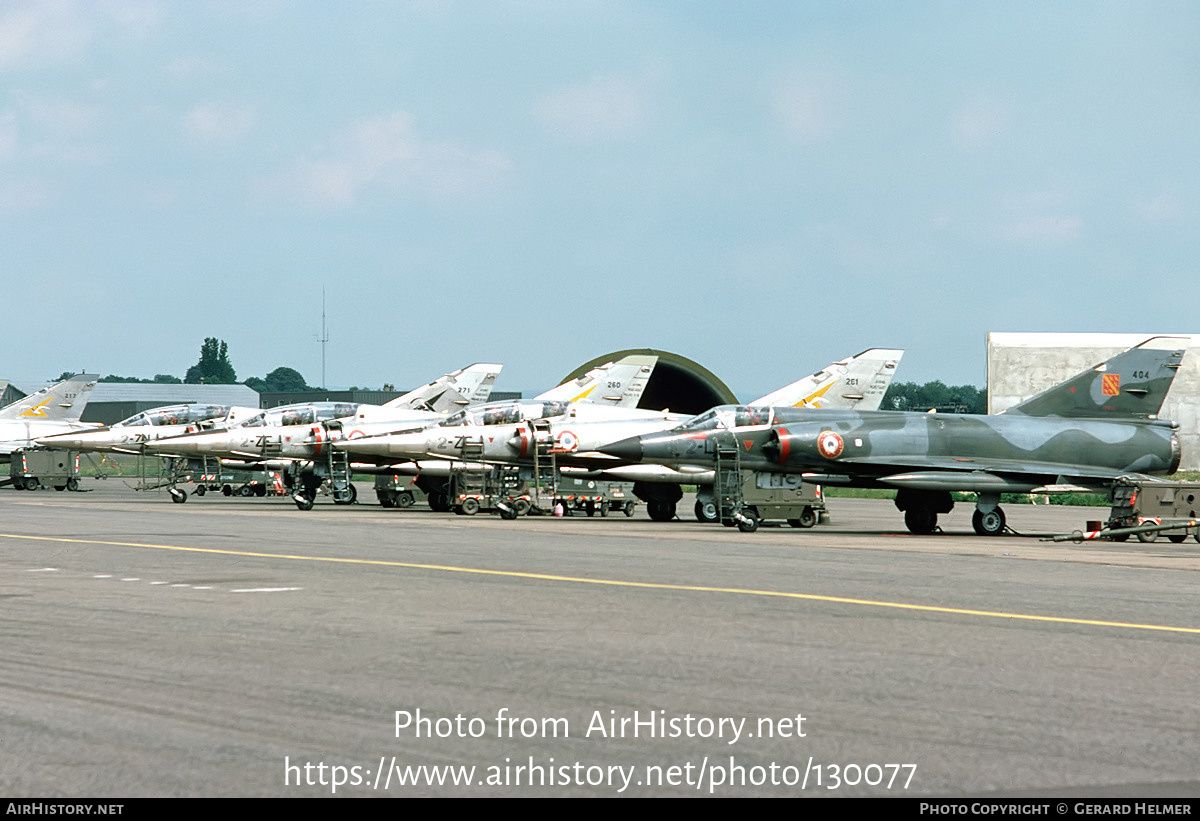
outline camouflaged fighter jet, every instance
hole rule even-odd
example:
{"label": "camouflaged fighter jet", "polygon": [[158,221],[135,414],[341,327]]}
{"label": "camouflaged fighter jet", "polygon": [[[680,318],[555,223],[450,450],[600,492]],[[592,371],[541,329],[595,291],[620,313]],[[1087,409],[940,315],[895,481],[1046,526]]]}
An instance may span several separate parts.
{"label": "camouflaged fighter jet", "polygon": [[80,430],[38,438],[37,443],[42,446],[80,451],[131,454],[146,453],[146,443],[163,438],[199,432],[207,428],[226,428],[261,411],[256,408],[191,403],[159,407],[142,412],[111,425],[88,430]]}
{"label": "camouflaged fighter jet", "polygon": [[219,457],[225,467],[255,468],[268,467],[287,470],[290,484],[296,488],[292,498],[300,509],[310,509],[320,485],[328,478],[333,479],[335,503],[351,504],[357,496],[345,470],[335,470],[327,444],[348,434],[374,430],[387,430],[433,423],[459,407],[487,400],[502,365],[477,363],[451,373],[380,406],[337,402],[302,403],[263,410],[225,430],[160,439],[146,444],[148,450],[162,456]]}
{"label": "camouflaged fighter jet", "polygon": [[98,378],[98,374],[79,374],[12,403],[0,409],[0,460],[7,461],[14,450],[33,446],[38,438],[57,433],[95,429],[98,425],[78,421]]}
{"label": "camouflaged fighter jet", "polygon": [[[335,447],[355,453],[385,454],[415,460],[436,457],[488,463],[532,465],[536,456],[544,459],[553,454],[557,464],[600,471],[614,461],[596,450],[600,446],[633,436],[668,430],[692,416],[628,407],[612,407],[582,402],[515,402],[503,407],[482,406],[455,415],[426,430],[338,442]],[[755,400],[754,405],[780,404],[793,407],[878,408],[904,352],[892,349],[872,349],[838,362]],[[607,476],[635,482],[634,494],[649,502],[650,517],[662,520],[673,519],[683,484],[711,485],[712,471],[699,475],[662,466],[640,465],[604,472]]]}
{"label": "camouflaged fighter jet", "polygon": [[668,432],[632,438],[600,448],[602,452],[630,461],[681,466],[713,467],[719,450],[737,455],[742,468],[802,474],[805,480],[826,485],[899,488],[895,502],[911,532],[925,534],[936,529],[938,515],[952,510],[951,490],[978,493],[972,526],[979,535],[999,535],[1006,527],[1006,516],[998,504],[1001,492],[1051,491],[1078,487],[1102,489],[1124,474],[1172,474],[1181,460],[1176,423],[1156,419],[1185,352],[1179,338],[1155,337],[1000,414],[991,416],[878,411],[872,412],[726,406],[715,408]]}

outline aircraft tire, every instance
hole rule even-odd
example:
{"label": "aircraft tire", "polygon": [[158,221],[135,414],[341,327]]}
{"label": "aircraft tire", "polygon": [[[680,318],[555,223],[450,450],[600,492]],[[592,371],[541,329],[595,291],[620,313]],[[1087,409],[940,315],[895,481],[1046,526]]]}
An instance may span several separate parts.
{"label": "aircraft tire", "polygon": [[695,503],[694,509],[695,517],[699,522],[712,523],[718,521],[719,513],[715,501],[704,501],[698,499]]}
{"label": "aircraft tire", "polygon": [[905,511],[905,525],[911,533],[919,535],[927,535],[933,532],[937,524],[937,514],[928,508],[922,507],[912,507]]}
{"label": "aircraft tire", "polygon": [[232,496],[234,492],[232,486],[228,484],[224,484],[221,488],[222,494],[226,496]]}
{"label": "aircraft tire", "polygon": [[676,506],[674,502],[652,501],[647,502],[647,511],[649,516],[653,521],[662,522],[671,521],[675,516],[676,510]]}
{"label": "aircraft tire", "polygon": [[169,488],[169,495],[173,503],[184,503],[187,499],[187,492],[179,488]]}
{"label": "aircraft tire", "polygon": [[500,511],[501,518],[505,520],[514,520],[518,517],[518,513],[515,507],[510,506]]}
{"label": "aircraft tire", "polygon": [[260,498],[266,497],[267,493],[267,487],[265,484],[262,484],[254,486],[254,495]]}
{"label": "aircraft tire", "polygon": [[297,495],[292,498],[299,510],[307,511],[312,509],[314,505],[314,498],[304,495]]}
{"label": "aircraft tire", "polygon": [[973,528],[978,535],[985,536],[995,536],[1003,533],[1006,523],[1006,518],[1001,508],[997,506],[992,510],[985,513],[977,509],[974,513],[972,519]]}
{"label": "aircraft tire", "polygon": [[589,501],[585,503],[585,512],[588,517],[594,517],[596,510],[595,501]]}
{"label": "aircraft tire", "polygon": [[760,522],[756,512],[752,508],[748,508],[742,511],[743,518],[737,525],[740,532],[747,533],[757,532]]}

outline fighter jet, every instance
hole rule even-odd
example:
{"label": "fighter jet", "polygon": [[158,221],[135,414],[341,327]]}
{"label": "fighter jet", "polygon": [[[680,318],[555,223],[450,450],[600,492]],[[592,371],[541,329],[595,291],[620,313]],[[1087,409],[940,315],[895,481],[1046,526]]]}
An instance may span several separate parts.
{"label": "fighter jet", "polygon": [[38,438],[37,443],[44,446],[79,451],[140,454],[145,452],[147,443],[163,438],[198,432],[207,428],[224,428],[260,412],[257,408],[192,403],[159,407],[142,412],[109,426],[86,430],[78,430]]}
{"label": "fighter jet", "polygon": [[95,374],[79,374],[28,396],[0,409],[0,460],[7,461],[14,450],[33,446],[39,438],[62,432],[94,429],[97,425],[79,422],[90,393],[99,377]]}
{"label": "fighter jet", "polygon": [[599,448],[603,452],[628,461],[711,469],[720,450],[736,448],[741,468],[802,474],[804,480],[819,484],[899,489],[895,501],[911,533],[933,533],[939,516],[953,509],[952,490],[977,493],[973,527],[979,535],[998,535],[1006,528],[1006,516],[998,504],[1000,493],[1073,488],[1105,488],[1123,474],[1172,474],[1181,460],[1177,424],[1156,418],[1185,352],[1178,337],[1154,337],[996,416],[875,411],[871,412],[729,406],[717,407],[667,432],[632,438]]}
{"label": "fighter jet", "polygon": [[[425,430],[364,439],[347,439],[334,446],[349,451],[417,460],[436,457],[492,463],[526,465],[554,454],[557,464],[599,471],[612,465],[613,459],[596,451],[600,446],[633,436],[667,430],[689,419],[690,415],[632,408],[608,407],[588,403],[532,402],[509,405],[498,412],[486,405],[457,415]],[[892,349],[872,349],[838,362],[755,400],[754,405],[780,404],[792,407],[878,408],[904,352]],[[635,481],[635,494],[648,501],[651,518],[666,520],[674,518],[676,502],[682,497],[681,484],[711,485],[712,471],[685,472],[662,466],[639,465],[605,472],[609,477]]]}
{"label": "fighter jet", "polygon": [[334,478],[334,500],[340,503],[353,503],[356,493],[344,470],[335,471],[326,445],[350,432],[360,434],[374,429],[385,430],[428,424],[443,418],[447,412],[487,399],[502,365],[477,363],[438,378],[432,382],[380,406],[352,403],[330,402],[301,403],[260,411],[228,429],[160,439],[146,443],[146,449],[163,456],[218,457],[226,467],[256,468],[270,466],[288,469],[294,485],[300,486],[292,498],[301,509],[311,509],[317,489],[326,478]]}

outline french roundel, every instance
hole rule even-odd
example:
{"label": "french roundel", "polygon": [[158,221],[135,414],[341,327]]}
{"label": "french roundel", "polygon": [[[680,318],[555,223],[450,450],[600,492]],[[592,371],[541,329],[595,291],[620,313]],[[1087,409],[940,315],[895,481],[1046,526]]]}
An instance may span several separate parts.
{"label": "french roundel", "polygon": [[557,435],[558,448],[563,451],[570,452],[575,451],[578,446],[578,439],[576,435],[569,431],[562,431]]}
{"label": "french roundel", "polygon": [[819,452],[822,456],[832,459],[838,457],[843,452],[844,446],[844,442],[841,436],[837,433],[833,431],[825,431],[819,435],[817,442]]}

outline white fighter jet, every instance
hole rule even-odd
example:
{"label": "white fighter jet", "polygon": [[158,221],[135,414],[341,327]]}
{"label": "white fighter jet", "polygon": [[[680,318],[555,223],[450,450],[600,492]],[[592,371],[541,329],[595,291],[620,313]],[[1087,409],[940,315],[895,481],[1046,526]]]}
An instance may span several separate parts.
{"label": "white fighter jet", "polygon": [[36,441],[39,445],[70,450],[130,454],[140,454],[146,452],[147,443],[163,438],[199,432],[208,429],[228,427],[259,412],[257,408],[192,403],[159,407],[142,412],[109,426],[85,430],[77,430],[41,437]]}
{"label": "white fighter jet", "polygon": [[294,404],[261,411],[227,429],[166,438],[146,443],[147,450],[163,456],[218,457],[226,467],[256,468],[267,467],[286,470],[294,489],[293,499],[301,509],[311,509],[317,489],[326,478],[333,479],[335,503],[352,503],[357,494],[348,477],[348,464],[334,465],[328,444],[352,432],[393,430],[434,423],[453,410],[488,399],[502,365],[477,363],[441,377],[382,406],[339,402],[318,402]]}
{"label": "white fighter jet", "polygon": [[95,429],[97,425],[79,422],[80,417],[87,403],[88,397],[98,378],[97,374],[79,374],[28,396],[0,409],[0,460],[7,461],[14,450],[34,446],[39,438],[57,433]]}
{"label": "white fighter jet", "polygon": [[[693,417],[689,414],[561,402],[523,402],[495,408],[485,406],[462,412],[424,430],[340,441],[333,446],[355,454],[417,461],[436,458],[498,464],[528,465],[553,455],[557,463],[578,474],[581,466],[613,478],[635,482],[634,493],[649,502],[652,518],[673,519],[682,484],[712,485],[713,472],[688,473],[657,465],[630,465],[604,470],[615,458],[596,452],[601,446],[627,438],[665,431]],[[795,381],[748,404],[755,406],[873,410],[879,407],[904,352],[896,349],[870,349]]]}

